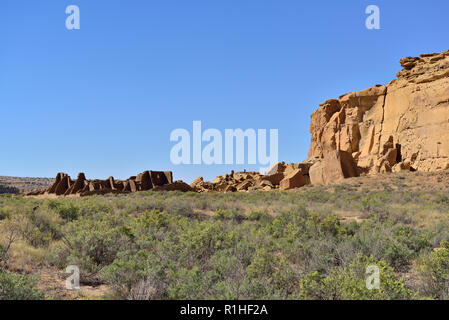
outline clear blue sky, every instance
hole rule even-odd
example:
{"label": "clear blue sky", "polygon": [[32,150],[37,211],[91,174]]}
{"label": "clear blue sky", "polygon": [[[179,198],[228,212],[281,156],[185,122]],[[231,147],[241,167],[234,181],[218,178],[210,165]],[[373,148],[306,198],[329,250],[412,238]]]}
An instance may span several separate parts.
{"label": "clear blue sky", "polygon": [[[310,115],[323,100],[392,80],[400,69],[399,58],[449,49],[448,35],[449,29],[449,1],[376,0],[314,1],[284,0],[153,0],[149,1],[101,0],[42,1],[2,0],[0,4],[0,175],[54,177],[59,170],[74,176],[82,170],[90,178],[107,178],[110,174],[123,179],[147,169],[174,171],[175,178],[190,181],[201,174],[208,179],[243,166],[171,165],[170,150],[174,144],[169,141],[170,132],[178,127],[191,130],[192,120],[201,120],[204,128],[254,128],[279,128],[279,159],[298,163],[306,158],[310,141],[309,127]],[[65,27],[65,7],[72,4],[78,5],[81,12],[81,30],[68,31]],[[365,25],[365,8],[372,3],[381,8],[381,30],[366,30]],[[251,170],[260,166],[244,166]]]}

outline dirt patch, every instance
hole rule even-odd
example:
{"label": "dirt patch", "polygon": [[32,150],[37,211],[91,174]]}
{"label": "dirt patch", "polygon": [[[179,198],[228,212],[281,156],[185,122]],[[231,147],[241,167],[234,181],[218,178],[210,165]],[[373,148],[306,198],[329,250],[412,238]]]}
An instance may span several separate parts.
{"label": "dirt patch", "polygon": [[46,267],[36,271],[39,278],[37,285],[38,289],[44,291],[47,299],[64,300],[95,300],[107,298],[109,290],[108,286],[103,284],[98,286],[80,285],[80,289],[76,290],[70,290],[66,288],[66,281],[67,275],[59,270],[52,268]]}

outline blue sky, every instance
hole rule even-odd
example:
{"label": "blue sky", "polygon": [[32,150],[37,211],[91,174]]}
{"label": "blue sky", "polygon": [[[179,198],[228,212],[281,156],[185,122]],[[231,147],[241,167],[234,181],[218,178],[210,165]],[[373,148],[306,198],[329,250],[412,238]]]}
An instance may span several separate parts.
{"label": "blue sky", "polygon": [[[175,178],[189,182],[201,175],[208,179],[235,169],[258,169],[260,166],[192,165],[173,165],[170,161],[170,151],[174,144],[169,139],[171,131],[177,128],[192,130],[192,121],[201,119],[203,128],[279,129],[279,160],[298,162],[306,159],[310,140],[309,128],[310,115],[322,101],[346,93],[389,82],[400,69],[399,59],[404,56],[416,56],[422,53],[448,50],[449,4],[447,0],[414,1],[408,0],[369,1],[357,0],[340,1],[256,0],[158,0],[144,1],[62,0],[48,1],[1,0],[0,7],[0,175],[54,177],[59,170],[74,176],[82,170],[89,178],[128,177],[144,170],[173,170]],[[379,5],[381,12],[381,30],[365,29],[365,8],[371,4]],[[80,7],[81,29],[69,31],[65,27],[65,7],[73,4]]]}

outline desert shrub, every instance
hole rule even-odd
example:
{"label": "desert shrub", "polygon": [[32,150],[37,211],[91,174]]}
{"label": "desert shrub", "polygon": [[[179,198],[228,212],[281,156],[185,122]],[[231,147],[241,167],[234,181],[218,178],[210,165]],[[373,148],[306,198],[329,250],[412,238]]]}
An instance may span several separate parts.
{"label": "desert shrub", "polygon": [[[81,282],[99,282],[107,284],[114,292],[113,298],[128,299],[279,299],[304,298],[311,299],[376,298],[411,298],[392,272],[407,274],[407,286],[420,289],[421,297],[444,298],[435,275],[444,278],[444,256],[437,259],[431,250],[443,240],[449,240],[449,221],[446,201],[443,194],[425,192],[359,191],[349,186],[312,187],[296,192],[280,192],[218,193],[200,194],[172,192],[142,192],[124,195],[113,195],[47,200],[13,197],[0,197],[0,234],[4,237],[13,225],[20,233],[11,251],[14,255],[23,254],[37,255],[40,264],[44,260],[63,269],[72,264],[80,266]],[[362,265],[368,260],[373,263],[378,262],[386,270],[387,288],[380,292],[366,292],[363,288],[365,276]],[[363,212],[363,221],[341,220],[341,216],[356,216]],[[440,220],[434,223],[426,222],[428,211]],[[414,273],[418,260],[420,268],[419,279]]]}
{"label": "desert shrub", "polygon": [[26,229],[24,230],[25,234],[25,238],[29,241],[28,242],[34,246],[47,246],[51,241],[61,239],[61,230],[62,222],[60,217],[56,215],[51,212],[42,209],[36,211],[27,218],[28,223]]}
{"label": "desert shrub", "polygon": [[267,213],[262,211],[253,211],[249,214],[248,218],[249,220],[254,221],[261,221],[266,222],[270,220],[271,220],[272,217]]}
{"label": "desert shrub", "polygon": [[242,222],[241,221],[246,219],[245,215],[235,210],[223,209],[217,209],[214,214],[213,217],[217,219],[226,220],[234,220],[238,222]]}
{"label": "desert shrub", "polygon": [[377,213],[381,213],[385,207],[383,204],[388,198],[388,194],[386,193],[373,192],[368,194],[363,198],[360,201],[361,206],[363,211],[375,214]]}
{"label": "desert shrub", "polygon": [[[415,294],[410,290],[405,288],[404,284],[402,279],[396,279],[393,269],[384,261],[378,261],[373,257],[367,257],[359,254],[348,267],[342,270],[338,268],[331,269],[328,274],[321,274],[318,272],[309,273],[301,280],[300,285],[299,298],[304,299],[335,300],[387,300],[410,299],[414,298]],[[369,265],[374,265],[378,267],[380,272],[380,288],[369,290],[366,285],[366,270]]]}
{"label": "desert shrub", "polygon": [[11,215],[10,207],[5,206],[1,206],[0,209],[0,221],[10,217]]}
{"label": "desert shrub", "polygon": [[98,272],[104,267],[112,263],[120,249],[128,244],[128,238],[124,234],[122,229],[124,222],[121,217],[110,214],[106,214],[100,220],[84,219],[80,219],[66,225],[64,229],[65,236],[62,242],[52,248],[51,257],[51,262],[65,268],[68,265],[77,265],[80,269],[81,274],[81,279],[85,281],[95,281]]}
{"label": "desert shrub", "polygon": [[13,223],[9,220],[0,223],[0,268],[7,264],[10,254],[10,250],[12,245],[19,239],[20,235],[20,231],[17,225]]}
{"label": "desert shrub", "polygon": [[43,293],[35,288],[36,278],[31,276],[23,275],[12,274],[0,269],[0,300],[38,300],[43,298]]}
{"label": "desert shrub", "polygon": [[265,299],[285,299],[295,291],[299,279],[299,275],[291,267],[285,257],[276,255],[263,248],[259,248],[251,263],[246,269],[245,286],[245,299],[254,299],[258,298]]}
{"label": "desert shrub", "polygon": [[137,290],[132,295],[140,295],[145,293],[145,285],[140,282],[148,280],[148,262],[149,255],[147,251],[142,250],[134,254],[125,251],[120,252],[111,264],[105,267],[101,272],[101,279],[110,285],[118,298],[125,299],[130,295],[133,288]]}
{"label": "desert shrub", "polygon": [[328,215],[322,220],[320,225],[322,232],[326,234],[330,234],[333,236],[338,236],[338,235],[343,233],[345,229],[341,227],[340,221],[338,217],[334,215]]}
{"label": "desert shrub", "polygon": [[76,220],[79,216],[79,211],[80,211],[79,207],[72,202],[64,201],[50,200],[47,205],[49,209],[56,211],[61,218],[66,221],[71,221]]}
{"label": "desert shrub", "polygon": [[145,279],[140,281],[131,289],[127,299],[132,300],[161,300],[167,298],[167,285],[159,280],[149,277]]}
{"label": "desert shrub", "polygon": [[194,300],[205,299],[212,299],[208,289],[212,287],[212,281],[210,273],[201,272],[200,268],[197,265],[192,268],[179,267],[179,269],[171,270],[169,272],[168,278],[171,279],[171,284],[167,290],[170,299],[190,299]]}
{"label": "desert shrub", "polygon": [[438,299],[449,299],[449,242],[446,241],[441,244],[442,247],[437,249],[419,261],[418,267],[420,278],[420,288],[423,294]]}

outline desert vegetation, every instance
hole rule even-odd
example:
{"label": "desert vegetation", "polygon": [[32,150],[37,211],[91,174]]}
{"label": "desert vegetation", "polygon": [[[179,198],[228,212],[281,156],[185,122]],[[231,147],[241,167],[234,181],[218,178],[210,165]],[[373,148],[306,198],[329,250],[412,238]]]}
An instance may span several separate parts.
{"label": "desert vegetation", "polygon": [[[94,287],[102,285],[109,288],[99,297],[105,299],[449,299],[449,179],[446,173],[399,173],[349,179],[337,185],[307,187],[292,191],[253,192],[243,193],[144,192],[76,198],[46,199],[5,195],[0,196],[0,299],[54,299],[67,298],[62,293],[67,289],[48,291],[42,281],[42,270],[51,270],[60,276],[68,265],[78,265],[81,271],[81,288],[76,298],[91,298],[82,291],[84,286]],[[380,270],[380,290],[368,290],[365,285],[367,265],[377,265]]]}

